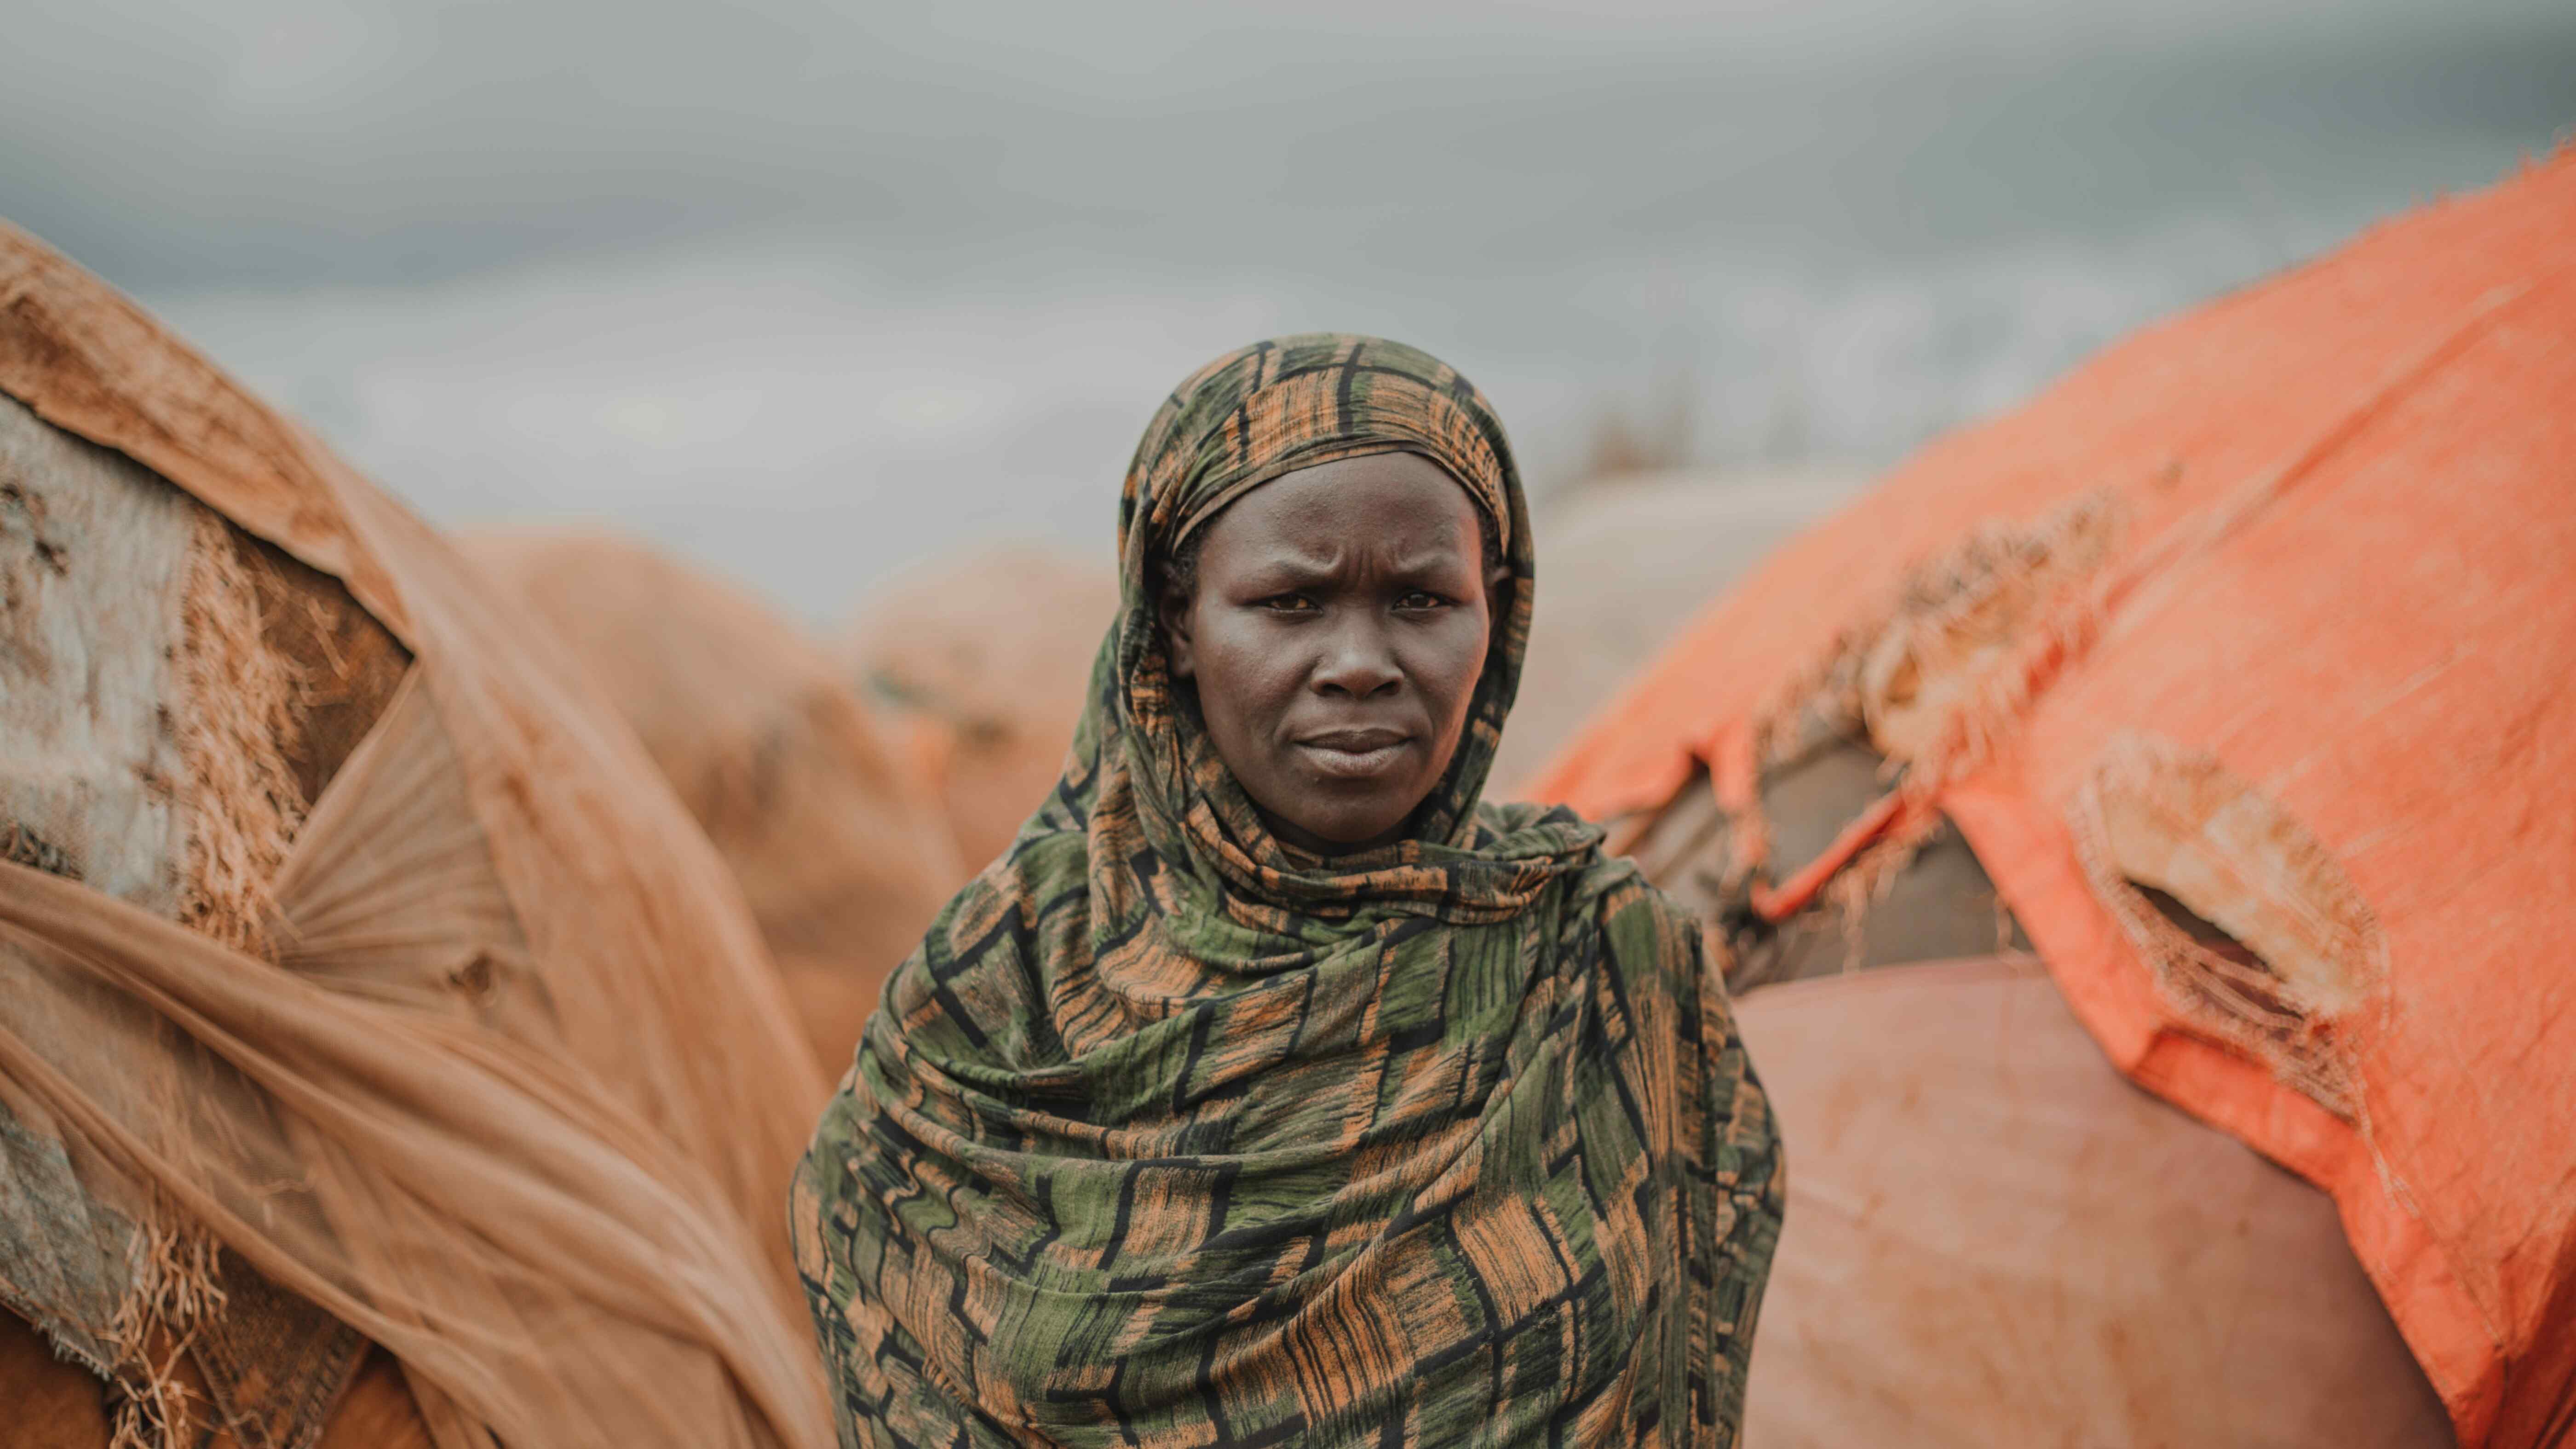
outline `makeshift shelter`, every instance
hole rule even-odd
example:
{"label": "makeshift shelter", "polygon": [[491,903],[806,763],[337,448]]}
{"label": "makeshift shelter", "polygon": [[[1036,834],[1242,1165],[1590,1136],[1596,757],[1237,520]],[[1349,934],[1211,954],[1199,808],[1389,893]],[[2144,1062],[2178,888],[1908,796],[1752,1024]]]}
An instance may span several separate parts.
{"label": "makeshift shelter", "polygon": [[524,530],[467,537],[463,549],[569,643],[627,721],[737,878],[787,987],[788,996],[827,1077],[844,1069],[887,976],[914,949],[936,912],[967,879],[945,813],[831,660],[792,625],[744,594],[635,541],[593,534]]}
{"label": "makeshift shelter", "polygon": [[[190,1443],[214,1428],[248,1449],[424,1435],[440,1446],[825,1445],[831,1434],[778,1217],[786,1178],[824,1093],[733,882],[634,739],[574,661],[411,515],[104,286],[19,231],[0,231],[0,762],[0,1319],[0,1377],[25,1388],[30,1337],[121,1387],[116,1432],[128,1442]],[[388,1353],[342,1398],[368,1340]],[[53,1379],[15,1402],[78,1402]]]}
{"label": "makeshift shelter", "polygon": [[910,572],[870,600],[843,650],[849,674],[900,730],[906,753],[942,800],[967,868],[978,869],[999,855],[1058,780],[1085,695],[1093,658],[1117,606],[1117,583],[1105,562],[1095,568],[1037,548],[1011,546]]}
{"label": "makeshift shelter", "polygon": [[[1531,788],[1663,844],[1701,886],[1721,937],[1757,941],[1814,911],[1841,911],[1866,944],[1879,892],[1901,887],[1917,846],[1953,829],[2108,1060],[2139,1083],[2331,1193],[2350,1244],[2468,1445],[2557,1445],[2576,1433],[2576,978],[2556,945],[2576,927],[2576,708],[2576,521],[2568,465],[2576,447],[2576,155],[2562,154],[2483,193],[2418,210],[2327,257],[2137,334],[2015,413],[1941,441],[1718,600]],[[1768,837],[1766,796],[1803,761],[1836,753],[1886,762],[1875,794],[1794,851]],[[2024,1224],[1983,1223],[2000,1251]],[[1801,1253],[1793,1203],[1781,1261]],[[1755,1382],[1781,1367],[1766,1337]]]}

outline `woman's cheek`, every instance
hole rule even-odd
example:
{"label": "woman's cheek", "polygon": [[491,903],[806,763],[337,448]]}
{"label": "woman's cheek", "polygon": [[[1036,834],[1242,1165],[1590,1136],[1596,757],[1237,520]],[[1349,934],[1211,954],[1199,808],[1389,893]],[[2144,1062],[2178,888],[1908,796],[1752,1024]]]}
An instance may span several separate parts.
{"label": "woman's cheek", "polygon": [[1442,631],[1434,652],[1426,655],[1411,672],[1443,719],[1463,717],[1465,708],[1482,673],[1487,654],[1487,631],[1481,620],[1463,616]]}
{"label": "woman's cheek", "polygon": [[1230,632],[1223,644],[1227,655],[1223,665],[1224,674],[1240,690],[1239,707],[1249,714],[1272,714],[1283,708],[1306,672],[1301,631],[1270,620],[1252,619]]}

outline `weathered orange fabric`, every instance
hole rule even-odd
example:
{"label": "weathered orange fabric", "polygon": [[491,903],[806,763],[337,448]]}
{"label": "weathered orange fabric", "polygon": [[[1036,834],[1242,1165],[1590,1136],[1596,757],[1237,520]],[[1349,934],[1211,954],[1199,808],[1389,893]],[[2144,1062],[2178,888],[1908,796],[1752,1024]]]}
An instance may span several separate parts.
{"label": "weathered orange fabric", "polygon": [[[2128,1075],[2331,1192],[2349,1237],[2468,1445],[2554,1445],[2576,1432],[2576,976],[2561,944],[2576,932],[2576,405],[2576,153],[2563,152],[2485,192],[2419,209],[2322,259],[2135,334],[2015,413],[1940,441],[1718,601],[1525,792],[1603,817],[1665,801],[1708,761],[1723,798],[1787,720],[1837,692],[1906,775],[1907,803],[1946,813],[1968,837],[2093,1036]],[[2165,890],[2263,958],[2251,968],[2175,926],[2137,885]]]}
{"label": "weathered orange fabric", "polygon": [[577,651],[739,880],[825,1077],[844,1070],[885,981],[967,875],[940,804],[822,649],[749,596],[637,541],[589,532],[523,529],[470,535],[461,542],[470,559],[505,584]]}
{"label": "weathered orange fabric", "polygon": [[[17,1129],[55,1147],[87,1196],[148,1220],[156,1252],[178,1260],[209,1240],[394,1353],[441,1449],[659,1444],[808,1449],[831,1439],[778,1216],[792,1162],[824,1090],[735,885],[627,728],[570,656],[428,527],[107,287],[24,234],[0,224],[0,390],[55,428],[123,454],[251,532],[339,579],[415,660],[385,713],[317,800],[273,881],[275,951],[229,945],[52,872],[0,861],[0,1106]],[[204,1286],[182,1264],[140,1312],[182,1326]]]}

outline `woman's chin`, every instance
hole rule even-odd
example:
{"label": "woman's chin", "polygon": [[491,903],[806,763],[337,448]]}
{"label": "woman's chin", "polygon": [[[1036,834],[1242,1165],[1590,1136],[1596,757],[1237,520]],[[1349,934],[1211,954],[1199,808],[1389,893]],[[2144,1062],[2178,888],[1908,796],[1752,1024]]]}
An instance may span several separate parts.
{"label": "woman's chin", "polygon": [[1379,848],[1402,838],[1405,825],[1412,813],[1411,803],[1398,808],[1395,802],[1377,800],[1339,811],[1302,811],[1303,818],[1273,819],[1273,830],[1286,842],[1320,854],[1344,854]]}

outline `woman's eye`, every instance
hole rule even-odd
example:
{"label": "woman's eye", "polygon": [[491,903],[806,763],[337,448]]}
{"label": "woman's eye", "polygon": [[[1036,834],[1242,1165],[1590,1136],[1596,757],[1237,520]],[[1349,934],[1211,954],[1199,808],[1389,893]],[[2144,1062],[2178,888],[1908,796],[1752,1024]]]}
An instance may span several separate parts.
{"label": "woman's eye", "polygon": [[1285,594],[1271,597],[1260,601],[1259,607],[1273,612],[1292,613],[1310,612],[1313,607],[1310,601],[1301,595]]}
{"label": "woman's eye", "polygon": [[1446,604],[1447,600],[1437,595],[1421,590],[1416,590],[1408,593],[1399,600],[1398,607],[1410,611],[1438,608]]}

